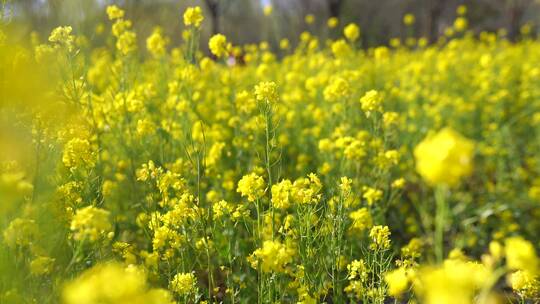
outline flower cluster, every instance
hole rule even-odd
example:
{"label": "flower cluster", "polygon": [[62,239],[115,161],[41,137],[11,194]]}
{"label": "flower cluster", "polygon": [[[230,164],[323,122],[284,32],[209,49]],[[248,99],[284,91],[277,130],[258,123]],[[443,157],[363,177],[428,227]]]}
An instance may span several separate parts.
{"label": "flower cluster", "polygon": [[176,293],[180,295],[185,295],[190,293],[194,291],[195,287],[196,281],[195,277],[193,273],[179,273],[174,276],[173,279],[170,284],[171,285],[171,289]]}
{"label": "flower cluster", "polygon": [[220,34],[216,34],[210,38],[208,45],[211,52],[214,55],[218,58],[222,58],[227,56],[231,47],[231,46],[227,41],[226,37],[224,35]]}
{"label": "flower cluster", "polygon": [[238,183],[237,192],[241,193],[241,195],[247,197],[248,201],[253,202],[263,196],[265,192],[265,182],[263,178],[255,173],[251,173],[242,177],[242,178]]}
{"label": "flower cluster", "polygon": [[91,206],[90,206],[77,210],[71,222],[70,227],[74,234],[73,236],[75,240],[88,240],[93,242],[108,234],[112,228],[109,218],[109,212],[103,209],[98,208]]}
{"label": "flower cluster", "polygon": [[260,101],[272,103],[276,102],[278,98],[277,85],[273,82],[261,82],[255,86],[255,96],[258,101]]}
{"label": "flower cluster", "polygon": [[194,7],[190,7],[185,10],[183,17],[184,25],[189,26],[193,26],[197,28],[200,27],[201,24],[204,19],[204,17],[202,13],[202,9],[198,6]]}
{"label": "flower cluster", "polygon": [[248,258],[249,262],[253,268],[261,268],[263,272],[284,272],[289,263],[293,261],[294,254],[294,250],[285,244],[281,243],[277,241],[264,241],[262,248],[256,249]]}

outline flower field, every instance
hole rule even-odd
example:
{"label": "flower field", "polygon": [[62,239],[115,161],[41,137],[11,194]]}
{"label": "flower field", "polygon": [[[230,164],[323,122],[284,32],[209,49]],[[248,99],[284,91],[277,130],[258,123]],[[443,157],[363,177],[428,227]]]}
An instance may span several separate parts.
{"label": "flower field", "polygon": [[502,32],[474,34],[467,30],[466,8],[461,6],[455,23],[438,42],[429,45],[425,39],[390,40],[390,45],[365,49],[359,44],[360,27],[329,19],[328,27],[339,28],[340,38],[325,40],[304,31],[296,43],[283,39],[274,51],[268,43],[232,45],[224,34],[213,35],[208,41],[201,40],[202,9],[195,6],[177,14],[184,22],[183,44],[173,45],[158,27],[146,38],[137,33],[121,7],[109,6],[106,10],[109,22],[100,32],[103,45],[76,33],[75,27],[59,26],[46,37],[15,41],[8,26],[0,29],[0,303],[130,304],[145,303],[405,303],[456,304],[537,303],[540,299],[540,260],[536,253],[540,239],[540,43],[524,28],[518,41],[510,42]]}

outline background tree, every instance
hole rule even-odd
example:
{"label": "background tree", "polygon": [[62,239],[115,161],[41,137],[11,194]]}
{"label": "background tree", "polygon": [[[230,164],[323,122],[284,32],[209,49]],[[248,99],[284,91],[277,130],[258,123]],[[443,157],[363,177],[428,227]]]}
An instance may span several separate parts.
{"label": "background tree", "polygon": [[426,0],[427,13],[426,20],[426,26],[427,30],[426,30],[429,41],[432,43],[436,41],[439,35],[439,20],[443,12],[445,5],[448,1],[446,0]]}
{"label": "background tree", "polygon": [[[136,21],[133,26],[142,38],[150,34],[154,26],[161,26],[173,45],[178,44],[181,40],[183,27],[181,16],[186,7],[197,5],[204,8],[205,19],[201,37],[203,42],[213,34],[220,32],[226,35],[234,44],[256,43],[266,39],[275,50],[281,38],[289,38],[293,46],[301,32],[308,31],[324,39],[330,37],[334,39],[341,34],[342,27],[351,22],[357,23],[361,28],[362,47],[371,47],[388,43],[391,38],[413,36],[417,38],[424,37],[434,43],[447,27],[451,27],[456,16],[456,8],[461,4],[467,5],[468,10],[466,17],[469,22],[469,27],[475,34],[484,31],[496,31],[504,27],[508,32],[509,38],[516,39],[523,24],[530,23],[534,34],[539,23],[540,9],[540,2],[532,0],[332,0],[162,0],[111,0],[103,1],[69,0],[6,0],[13,15],[13,22],[24,23],[28,28],[37,29],[43,40],[55,26],[68,24],[73,25],[75,33],[82,33],[96,41],[95,24],[109,24],[104,12],[105,6],[109,4],[116,4],[126,9],[127,16]],[[408,13],[415,14],[416,22],[411,30],[405,28],[402,22],[403,16]],[[340,27],[330,32],[326,26],[327,17],[339,17]],[[263,6],[269,2],[274,8],[271,16],[263,16]],[[304,18],[308,14],[314,14],[315,22],[309,25],[305,23]],[[139,39],[141,44],[145,39]]]}
{"label": "background tree", "polygon": [[212,31],[212,35],[214,35],[220,32],[220,1],[218,0],[205,0],[205,3],[208,10],[210,14],[212,25],[211,24]]}
{"label": "background tree", "polygon": [[533,1],[529,0],[507,0],[506,4],[508,8],[506,9],[508,22],[508,32],[510,40],[515,40],[520,32],[520,28],[522,25],[522,21],[524,17],[526,12],[532,4]]}
{"label": "background tree", "polygon": [[334,17],[339,18],[341,12],[341,8],[343,4],[344,0],[327,0],[328,5],[329,15],[330,17]]}

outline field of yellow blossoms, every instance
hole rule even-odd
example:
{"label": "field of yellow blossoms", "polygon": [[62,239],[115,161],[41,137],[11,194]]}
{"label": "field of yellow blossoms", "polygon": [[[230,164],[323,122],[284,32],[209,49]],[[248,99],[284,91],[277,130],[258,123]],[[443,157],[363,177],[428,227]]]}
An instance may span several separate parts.
{"label": "field of yellow blossoms", "polygon": [[391,40],[390,46],[364,49],[359,45],[360,29],[354,24],[338,24],[340,20],[330,20],[329,26],[339,28],[341,38],[324,41],[306,32],[301,35],[297,45],[282,39],[279,50],[271,51],[269,44],[233,46],[223,34],[214,35],[209,41],[200,41],[202,10],[194,6],[178,14],[185,26],[182,45],[172,45],[157,27],[148,38],[138,35],[120,7],[108,6],[104,45],[97,46],[70,26],[60,26],[41,39],[34,35],[27,41],[14,41],[7,26],[0,35],[0,303],[128,304],[205,303],[401,303],[456,304],[537,303],[540,299],[540,259],[536,253],[540,240],[540,41],[531,38],[526,27],[517,42],[508,42],[503,32],[474,35],[468,31],[464,7],[447,35],[431,46],[423,39]]}

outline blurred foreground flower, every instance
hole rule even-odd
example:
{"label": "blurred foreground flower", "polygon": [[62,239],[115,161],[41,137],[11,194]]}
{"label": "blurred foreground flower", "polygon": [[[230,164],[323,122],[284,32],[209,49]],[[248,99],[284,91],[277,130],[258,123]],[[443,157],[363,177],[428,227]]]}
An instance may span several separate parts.
{"label": "blurred foreground flower", "polygon": [[414,154],[416,161],[416,170],[427,182],[433,185],[444,184],[451,186],[456,185],[462,177],[470,175],[472,171],[473,165],[472,161],[474,149],[474,143],[453,130],[449,128],[445,128],[433,136],[429,136],[422,141],[414,150]]}
{"label": "blurred foreground flower", "polygon": [[141,270],[135,267],[129,266],[126,269],[118,264],[110,263],[96,266],[86,271],[80,276],[64,288],[63,295],[64,303],[69,304],[139,304],[147,303],[158,304],[165,304],[174,303],[171,294],[167,291],[163,289],[149,289],[146,283],[146,276]]}

